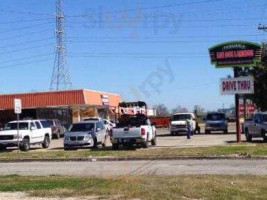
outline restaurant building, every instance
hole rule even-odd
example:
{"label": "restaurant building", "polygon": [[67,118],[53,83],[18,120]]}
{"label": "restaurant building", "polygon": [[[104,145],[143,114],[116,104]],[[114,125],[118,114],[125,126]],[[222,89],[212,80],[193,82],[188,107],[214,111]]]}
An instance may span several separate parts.
{"label": "restaurant building", "polygon": [[117,111],[119,102],[120,103],[121,99],[120,95],[111,93],[97,91],[85,89],[79,89],[75,90],[50,91],[46,92],[38,92],[15,94],[8,94],[0,95],[0,123],[3,124],[8,122],[12,120],[16,120],[16,116],[14,112],[14,99],[21,99],[23,108],[22,113],[20,117],[22,119],[32,118],[33,119],[59,119],[63,125],[67,126],[74,122],[80,121],[85,118],[92,117],[100,117],[108,119],[115,119]]}

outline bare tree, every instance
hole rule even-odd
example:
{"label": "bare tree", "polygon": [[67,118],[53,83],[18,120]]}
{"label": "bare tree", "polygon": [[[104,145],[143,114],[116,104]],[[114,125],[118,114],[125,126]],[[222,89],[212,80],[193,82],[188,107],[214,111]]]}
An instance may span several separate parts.
{"label": "bare tree", "polygon": [[199,105],[195,105],[194,108],[194,113],[195,111],[198,115],[202,115],[206,112],[205,108],[204,108]]}
{"label": "bare tree", "polygon": [[179,113],[184,113],[188,112],[188,109],[179,105],[178,105],[173,109],[172,110],[172,114]]}
{"label": "bare tree", "polygon": [[169,114],[168,108],[163,104],[160,104],[153,106],[153,109],[156,110],[156,115],[160,117],[168,116]]}

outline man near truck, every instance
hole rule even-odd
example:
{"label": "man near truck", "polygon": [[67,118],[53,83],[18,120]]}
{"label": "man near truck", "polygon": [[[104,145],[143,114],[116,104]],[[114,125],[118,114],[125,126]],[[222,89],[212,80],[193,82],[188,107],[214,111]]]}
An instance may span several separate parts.
{"label": "man near truck", "polygon": [[191,139],[191,133],[192,135],[191,130],[191,121],[188,119],[186,119],[187,131],[187,139]]}

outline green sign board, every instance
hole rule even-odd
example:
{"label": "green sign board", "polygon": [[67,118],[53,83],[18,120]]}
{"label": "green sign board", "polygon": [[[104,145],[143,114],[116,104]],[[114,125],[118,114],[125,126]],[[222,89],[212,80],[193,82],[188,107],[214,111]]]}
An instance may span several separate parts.
{"label": "green sign board", "polygon": [[235,67],[255,67],[261,62],[262,52],[262,47],[260,44],[244,41],[228,41],[230,42],[221,43],[216,45],[209,48],[209,51],[211,62],[214,65],[218,68]]}

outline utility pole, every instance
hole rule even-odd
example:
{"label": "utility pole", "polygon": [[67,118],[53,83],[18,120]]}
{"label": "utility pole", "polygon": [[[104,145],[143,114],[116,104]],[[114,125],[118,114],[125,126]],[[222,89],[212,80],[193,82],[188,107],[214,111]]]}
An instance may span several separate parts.
{"label": "utility pole", "polygon": [[[265,41],[264,45],[264,49],[262,61],[265,63],[267,62],[267,44]],[[266,32],[267,32],[267,26],[265,25],[263,25],[259,24],[258,30],[262,30]]]}
{"label": "utility pole", "polygon": [[62,0],[57,0],[56,5],[56,14],[55,19],[56,17],[56,42],[57,42],[56,46],[55,59],[53,71],[50,86],[50,90],[72,89],[72,84],[70,74],[67,65],[66,55],[65,34],[65,27],[64,6],[64,1]]}

